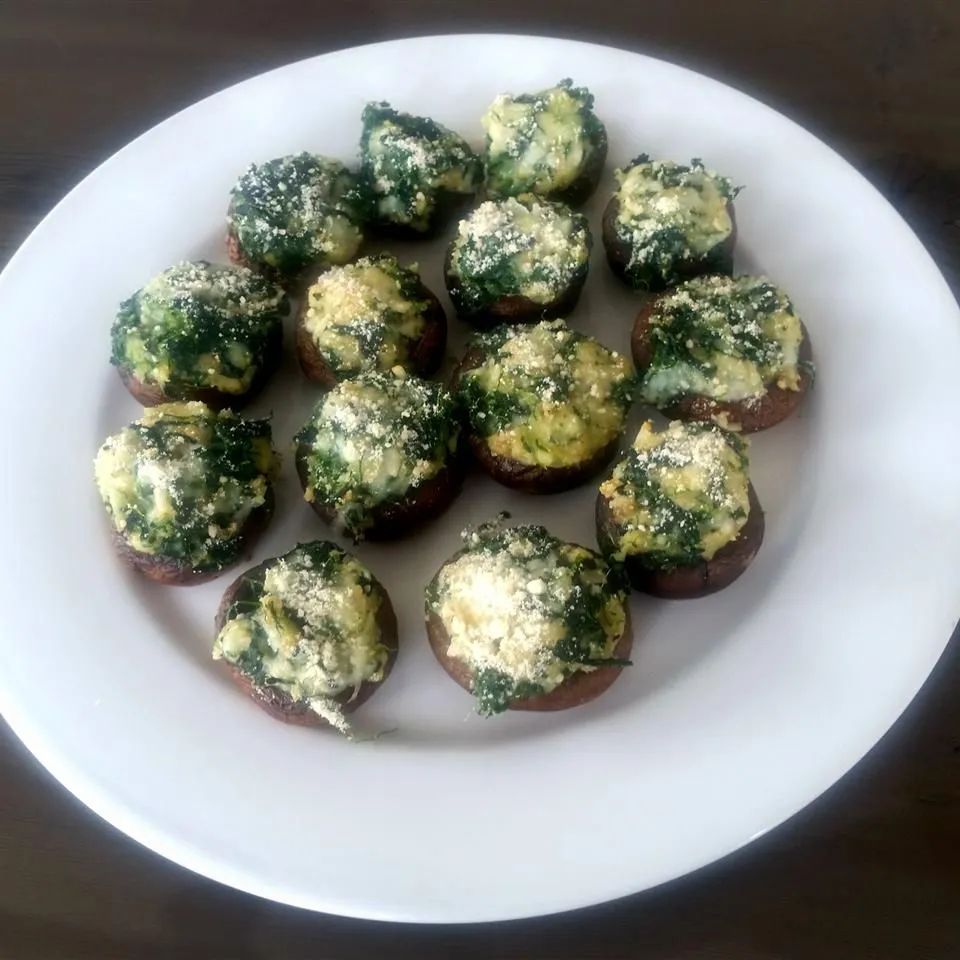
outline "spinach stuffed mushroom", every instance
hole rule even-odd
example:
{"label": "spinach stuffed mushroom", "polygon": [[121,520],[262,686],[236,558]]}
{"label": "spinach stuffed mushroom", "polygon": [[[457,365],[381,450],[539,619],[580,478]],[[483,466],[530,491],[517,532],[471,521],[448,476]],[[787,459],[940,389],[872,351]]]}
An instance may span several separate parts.
{"label": "spinach stuffed mushroom", "polygon": [[478,326],[489,326],[504,321],[532,322],[569,313],[577,303],[588,273],[591,238],[586,218],[563,205],[528,196],[485,202],[459,223],[457,235],[448,249],[445,265],[445,278],[449,295],[459,316]]}
{"label": "spinach stuffed mushroom", "polygon": [[426,377],[435,372],[442,361],[446,343],[446,316],[436,296],[424,286],[415,268],[403,268],[391,254],[363,258],[352,264],[329,269],[307,290],[297,326],[297,349],[301,367],[309,378],[327,386],[367,371],[386,372],[398,366],[413,374]]}
{"label": "spinach stuffed mushroom", "polygon": [[397,654],[397,620],[385,589],[361,562],[330,541],[304,543],[282,556],[269,559],[243,574],[226,590],[217,615],[213,658],[225,664],[236,683],[274,718],[301,725],[328,725],[349,736],[353,735],[347,715],[368,699],[389,674]]}
{"label": "spinach stuffed mushroom", "polygon": [[227,218],[227,248],[232,261],[282,279],[292,279],[309,267],[317,269],[350,261],[357,253],[363,241],[362,225],[367,212],[357,178],[340,161],[305,152],[250,165],[232,189]]}
{"label": "spinach stuffed mushroom", "polygon": [[365,373],[338,384],[319,401],[309,421],[296,436],[296,463],[306,500],[321,517],[355,538],[384,539],[403,535],[445,510],[458,491],[462,473],[458,452],[460,430],[452,397],[441,385],[410,377],[376,373]]}
{"label": "spinach stuffed mushroom", "polygon": [[271,446],[271,428],[267,420],[244,420],[227,410],[216,412],[200,402],[164,404],[145,410],[142,417],[105,441],[95,459],[95,480],[113,527],[115,544],[123,558],[148,577],[166,583],[195,583],[209,578],[236,561],[268,521],[273,509],[273,480],[278,470],[278,459]]}
{"label": "spinach stuffed mushroom", "polygon": [[475,696],[478,713],[492,716],[505,710],[558,710],[581,705],[605,692],[627,664],[632,642],[627,601],[627,584],[620,569],[590,549],[560,540],[540,526],[499,527],[489,524],[465,535],[466,546],[442,566],[427,588],[425,607],[427,632],[434,654],[452,678]]}
{"label": "spinach stuffed mushroom", "polygon": [[762,276],[710,276],[693,279],[658,297],[650,298],[636,319],[632,337],[632,354],[642,378],[640,391],[644,400],[671,416],[686,420],[710,420],[720,414],[747,433],[777,424],[795,410],[812,383],[813,375],[809,337],[788,295]]}
{"label": "spinach stuffed mushroom", "polygon": [[566,78],[554,87],[532,94],[498,96],[482,119],[486,135],[485,158],[486,189],[489,196],[500,197],[530,193],[576,206],[586,200],[596,187],[602,172],[607,152],[606,130],[593,111],[593,96],[586,88],[576,87]]}
{"label": "spinach stuffed mushroom", "polygon": [[474,337],[453,378],[467,420],[469,444],[481,465],[494,479],[510,487],[531,492],[554,493],[575,486],[602,468],[616,451],[632,399],[635,378],[627,359],[587,336],[570,329],[561,319],[530,326],[505,326]]}
{"label": "spinach stuffed mushroom", "polygon": [[630,452],[615,467],[611,477],[601,485],[597,503],[597,539],[603,552],[625,565],[634,586],[654,595],[678,599],[705,595],[726,587],[742,574],[759,550],[764,534],[764,515],[748,475],[747,441],[718,423],[684,423],[676,420],[658,432],[649,421],[643,425]]}
{"label": "spinach stuffed mushroom", "polygon": [[482,181],[481,162],[462,137],[431,119],[396,111],[388,103],[368,103],[362,114],[361,163],[363,181],[371,201],[373,219],[381,230],[413,237],[430,235],[440,226],[454,207],[477,191]]}
{"label": "spinach stuffed mushroom", "polygon": [[113,325],[111,360],[131,394],[145,406],[179,400],[200,400],[213,407],[240,406],[255,395],[279,363],[282,338],[282,320],[289,306],[283,289],[245,268],[198,261],[177,263],[154,278],[122,304]]}
{"label": "spinach stuffed mushroom", "polygon": [[652,161],[645,155],[640,155],[624,168],[616,171],[618,186],[603,215],[602,234],[608,261],[614,272],[632,287],[650,291],[659,291],[691,277],[703,274],[732,272],[736,230],[733,201],[738,191],[729,180],[706,168],[699,159],[685,165],[664,161]]}

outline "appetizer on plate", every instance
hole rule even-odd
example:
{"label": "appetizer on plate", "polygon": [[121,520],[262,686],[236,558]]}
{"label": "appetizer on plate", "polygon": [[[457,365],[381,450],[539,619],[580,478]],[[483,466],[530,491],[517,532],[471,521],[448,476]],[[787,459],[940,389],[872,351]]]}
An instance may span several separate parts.
{"label": "appetizer on plate", "polygon": [[273,481],[280,464],[271,444],[271,430],[268,420],[245,420],[226,410],[216,412],[200,402],[169,403],[144,410],[143,416],[106,440],[95,458],[95,481],[113,526],[115,543],[122,557],[145,576],[167,584],[196,583],[210,578],[237,561],[267,523],[273,511]]}
{"label": "appetizer on plate", "polygon": [[509,709],[546,711],[575,707],[597,697],[612,684],[626,664],[632,644],[626,582],[620,569],[590,549],[558,539],[541,526],[500,527],[488,525],[465,535],[466,546],[443,565],[426,589],[426,629],[434,654],[451,677],[475,696],[479,714],[490,715]]}
{"label": "appetizer on plate", "polygon": [[532,322],[569,313],[577,303],[588,273],[591,238],[586,218],[565,206],[528,196],[484,202],[459,224],[457,235],[448,248],[445,264],[445,279],[449,295],[459,316],[478,326],[489,326],[503,322]]}
{"label": "appetizer on plate", "polygon": [[662,295],[650,298],[636,318],[632,339],[633,358],[642,378],[640,392],[643,399],[667,414],[685,420],[710,420],[721,414],[746,433],[761,430],[782,421],[795,410],[812,383],[813,373],[809,337],[788,295],[763,277],[710,276],[693,279]]}
{"label": "appetizer on plate", "polygon": [[458,451],[460,430],[452,395],[440,385],[400,374],[365,373],[338,384],[319,401],[309,421],[296,436],[296,467],[307,500],[320,517],[356,539],[387,539],[404,535],[442,512],[457,494],[463,474]]}
{"label": "appetizer on plate", "polygon": [[217,614],[213,659],[222,661],[240,687],[274,718],[301,725],[329,725],[349,736],[352,732],[346,716],[368,699],[389,674],[397,654],[397,622],[389,597],[380,583],[359,560],[327,540],[304,543],[280,557],[268,559],[240,576],[226,591]]}
{"label": "appetizer on plate", "polygon": [[327,270],[307,290],[298,320],[296,340],[300,364],[307,377],[328,387],[339,381],[370,371],[385,372],[399,366],[408,372],[425,377],[434,373],[442,362],[446,344],[447,326],[444,311],[436,296],[424,286],[415,268],[402,268],[394,255],[381,254]]}
{"label": "appetizer on plate", "polygon": [[481,120],[486,134],[485,155],[486,190],[490,197],[500,197],[531,193],[575,206],[585,201],[594,191],[601,175],[607,154],[607,134],[593,110],[594,97],[586,88],[574,87],[571,80],[565,79],[554,87],[532,94],[498,96]]}
{"label": "appetizer on plate", "polygon": [[611,477],[601,485],[596,510],[598,544],[604,553],[625,565],[632,584],[643,592],[676,599],[702,596],[724,588],[742,574],[759,550],[764,535],[764,516],[748,474],[747,441],[718,423],[684,423],[676,420],[658,432],[648,420],[641,428],[632,449],[615,467]]}
{"label": "appetizer on plate", "polygon": [[560,319],[531,326],[504,326],[474,337],[452,379],[467,420],[469,444],[482,467],[497,481],[514,488],[537,493],[557,492],[575,486],[601,469],[614,456],[632,400],[635,378],[627,359],[588,336],[574,331]]}
{"label": "appetizer on plate", "polygon": [[363,241],[362,225],[366,210],[357,178],[338,160],[303,152],[249,166],[232,189],[228,213],[227,248],[231,260],[282,279],[292,279],[308,268],[321,269],[329,265],[348,262],[355,257]]}
{"label": "appetizer on plate", "polygon": [[615,172],[618,186],[603,214],[602,235],[609,263],[615,274],[632,287],[650,291],[659,291],[691,277],[709,273],[732,273],[736,230],[733,201],[738,191],[729,180],[706,168],[701,161],[694,159],[689,166],[666,161],[652,161],[645,155],[640,155],[624,168]]}
{"label": "appetizer on plate", "polygon": [[241,406],[254,396],[279,364],[282,340],[282,319],[290,307],[282,288],[245,268],[198,261],[180,263],[160,273],[121,305],[111,332],[111,361],[131,394],[145,406],[181,400],[199,400],[215,408]]}
{"label": "appetizer on plate", "polygon": [[445,221],[452,210],[479,189],[482,179],[482,163],[462,137],[431,119],[398,112],[386,103],[368,103],[362,114],[361,165],[364,184],[371,198],[374,222],[383,231],[410,237],[428,237]]}

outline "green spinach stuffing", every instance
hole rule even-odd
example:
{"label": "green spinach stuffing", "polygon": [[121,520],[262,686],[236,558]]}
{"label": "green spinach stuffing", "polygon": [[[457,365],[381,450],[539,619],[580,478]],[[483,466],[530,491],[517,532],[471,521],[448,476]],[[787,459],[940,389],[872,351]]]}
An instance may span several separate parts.
{"label": "green spinach stuffing", "polygon": [[730,206],[739,190],[727,179],[706,168],[701,160],[695,158],[688,166],[667,161],[653,161],[646,155],[640,155],[615,174],[619,186],[612,201],[616,206],[616,213],[605,235],[609,251],[621,265],[622,274],[629,284],[639,289],[660,290],[695,274],[732,273],[734,225]]}
{"label": "green spinach stuffing", "polygon": [[687,281],[658,300],[647,324],[651,359],[642,377],[641,394],[648,403],[663,407],[681,397],[695,395],[722,401],[749,401],[763,396],[772,383],[785,390],[798,391],[801,387],[800,347],[804,338],[803,326],[787,293],[762,277],[706,276]]}
{"label": "green spinach stuffing", "polygon": [[613,556],[622,561],[627,556],[638,558],[648,569],[670,570],[708,560],[737,537],[749,517],[748,441],[717,423],[683,423],[676,420],[658,432],[649,421],[643,425],[632,448],[601,487],[614,528],[608,532],[613,548]]}
{"label": "green spinach stuffing", "polygon": [[368,569],[357,559],[327,540],[301,544],[287,554],[265,562],[244,576],[235,589],[213,647],[213,659],[223,659],[247,677],[256,688],[308,708],[347,736],[353,736],[343,708],[364,684],[383,681],[391,655],[382,632],[380,614],[385,594]]}
{"label": "green spinach stuffing", "polygon": [[636,380],[628,360],[590,337],[573,330],[561,319],[527,326],[503,326],[472,338],[469,354],[480,354],[484,359],[461,374],[458,394],[472,434],[482,438],[492,454],[522,463],[549,468],[559,468],[585,463],[618,439],[631,404]]}
{"label": "green spinach stuffing", "polygon": [[386,254],[362,258],[353,264],[332,268],[321,275],[307,292],[302,324],[304,330],[337,378],[342,379],[370,370],[386,372],[398,366],[410,370],[412,348],[423,335],[426,327],[426,313],[431,304],[415,268],[402,268],[394,255]]}

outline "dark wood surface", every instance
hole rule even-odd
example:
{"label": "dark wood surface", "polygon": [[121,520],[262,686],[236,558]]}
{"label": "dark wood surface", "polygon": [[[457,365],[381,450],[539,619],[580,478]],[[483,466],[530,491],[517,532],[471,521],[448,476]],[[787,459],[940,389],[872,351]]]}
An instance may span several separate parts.
{"label": "dark wood surface", "polygon": [[[768,960],[775,958],[960,958],[960,646],[955,641],[905,716],[856,769],[793,820],[743,851],[665,887],[597,908],[540,920],[471,927],[403,927],[308,914],[234,892],[170,864],[113,830],[67,794],[0,723],[0,958],[284,957],[537,958],[633,957]],[[62,194],[120,145],[177,109],[236,80],[304,56],[375,39],[463,30],[531,32],[607,42],[684,63],[756,94],[832,143],[885,192],[916,229],[957,290],[960,279],[960,4],[955,0],[812,0],[775,3],[753,0],[555,1],[548,6],[531,0],[489,0],[460,8],[449,1],[273,2],[246,0],[27,0],[0,2],[0,265]]]}

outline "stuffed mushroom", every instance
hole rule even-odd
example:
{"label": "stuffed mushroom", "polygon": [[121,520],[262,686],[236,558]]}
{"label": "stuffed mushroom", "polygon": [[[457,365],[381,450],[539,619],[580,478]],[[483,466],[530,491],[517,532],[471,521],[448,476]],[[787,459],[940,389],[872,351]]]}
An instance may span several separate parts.
{"label": "stuffed mushroom", "polygon": [[301,366],[307,377],[329,387],[339,381],[370,371],[386,372],[398,367],[424,378],[434,373],[442,362],[446,343],[447,326],[444,311],[436,296],[424,286],[416,269],[401,267],[394,255],[382,254],[364,258],[353,264],[332,268],[322,274],[306,292],[297,325],[297,351]]}
{"label": "stuffed mushroom", "polygon": [[462,476],[459,448],[460,429],[452,396],[441,385],[402,375],[367,373],[338,384],[319,401],[309,421],[296,436],[296,463],[305,498],[320,517],[356,539],[387,539],[404,535],[444,511],[458,492]]}
{"label": "stuffed mushroom", "polygon": [[217,614],[213,658],[223,663],[236,683],[267,713],[286,722],[310,726],[330,726],[351,737],[352,731],[347,715],[365,702],[388,676],[397,655],[397,622],[389,597],[380,583],[359,560],[329,541],[306,542],[280,557],[271,558],[244,573],[226,591]]}
{"label": "stuffed mushroom", "polygon": [[200,402],[164,404],[144,410],[143,416],[103,442],[95,460],[95,481],[112,525],[115,545],[123,558],[147,577],[165,583],[177,584],[202,582],[238,561],[269,520],[274,507],[273,484],[280,463],[271,445],[271,428],[267,420],[244,420],[227,410],[216,412]]}
{"label": "stuffed mushroom", "polygon": [[445,265],[445,278],[449,295],[459,316],[476,326],[483,327],[503,322],[532,322],[568,314],[576,305],[588,273],[591,238],[586,218],[565,206],[528,196],[485,202],[460,223],[457,234],[448,249]]}
{"label": "stuffed mushroom", "polygon": [[448,674],[475,697],[478,713],[487,716],[513,710],[550,711],[579,706],[603,694],[629,663],[632,639],[627,598],[628,586],[621,570],[590,549],[558,539],[541,526],[506,527],[488,525],[465,534],[466,546],[442,566],[427,588],[425,606],[427,633],[433,652]]}
{"label": "stuffed mushroom", "polygon": [[443,223],[454,208],[476,192],[482,182],[482,167],[479,159],[462,137],[431,119],[396,111],[388,103],[369,103],[362,114],[361,165],[363,181],[371,203],[373,219],[379,230],[414,238],[430,236]]}
{"label": "stuffed mushroom", "polygon": [[796,409],[814,380],[809,338],[788,294],[763,277],[710,276],[693,279],[658,297],[651,297],[636,318],[632,339],[632,353],[641,378],[640,394],[647,403],[678,419],[708,421],[720,415],[745,432],[759,431],[782,421]]}
{"label": "stuffed mushroom", "polygon": [[615,454],[632,400],[635,378],[628,360],[592,338],[572,330],[560,319],[531,326],[506,326],[475,336],[455,373],[454,382],[467,423],[469,444],[478,462],[494,479],[508,486],[530,492],[549,493],[571,488],[600,470]]}
{"label": "stuffed mushroom", "polygon": [[614,272],[630,286],[647,291],[659,291],[694,276],[710,273],[732,274],[736,229],[733,201],[738,191],[729,180],[706,168],[699,159],[685,165],[664,161],[652,161],[645,155],[640,155],[624,168],[615,172],[618,186],[603,215],[602,235],[609,263]]}
{"label": "stuffed mushroom", "polygon": [[198,261],[179,263],[155,277],[122,304],[113,325],[111,360],[129,391],[143,406],[182,400],[199,400],[213,407],[239,407],[255,396],[279,364],[282,340],[282,320],[290,307],[282,288],[245,268]]}
{"label": "stuffed mushroom", "polygon": [[718,423],[687,424],[676,420],[659,432],[649,421],[642,426],[632,448],[600,488],[596,513],[598,541],[604,553],[625,565],[634,587],[660,597],[681,598],[703,596],[728,586],[747,569],[760,547],[764,532],[764,516],[748,474],[747,441]]}
{"label": "stuffed mushroom", "polygon": [[232,189],[228,213],[227,248],[232,261],[281,279],[291,280],[308,268],[321,269],[330,265],[346,263],[355,257],[363,241],[362,225],[368,211],[357,178],[338,160],[304,152],[250,165]]}
{"label": "stuffed mushroom", "polygon": [[565,79],[555,86],[533,94],[499,95],[481,120],[486,134],[485,155],[486,190],[493,198],[530,193],[576,206],[585,201],[595,189],[601,176],[607,153],[607,137],[605,129],[593,110],[594,97],[586,88],[575,87],[570,79]]}

